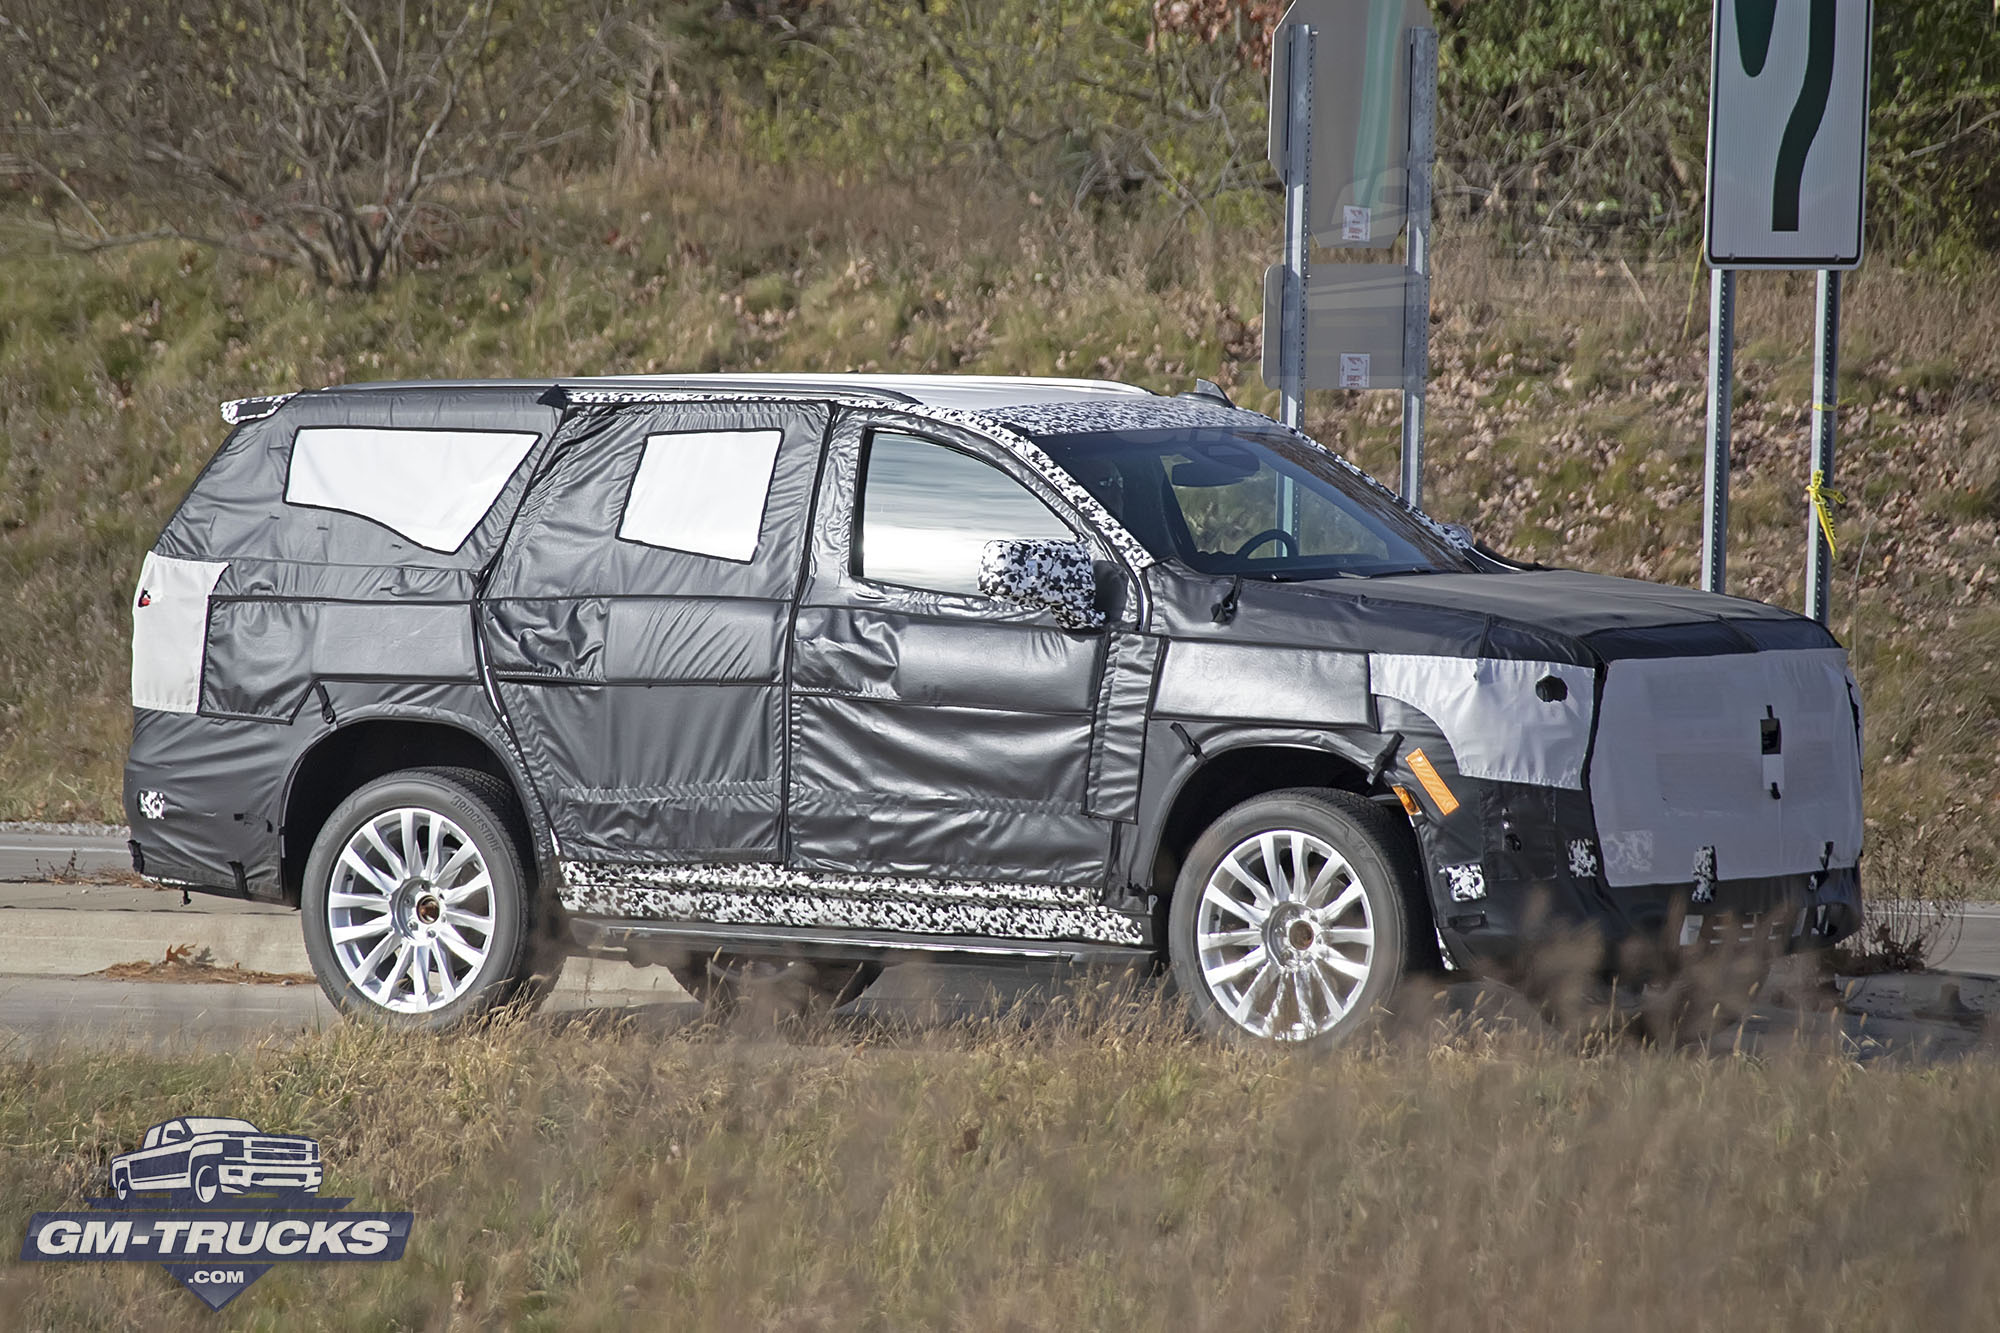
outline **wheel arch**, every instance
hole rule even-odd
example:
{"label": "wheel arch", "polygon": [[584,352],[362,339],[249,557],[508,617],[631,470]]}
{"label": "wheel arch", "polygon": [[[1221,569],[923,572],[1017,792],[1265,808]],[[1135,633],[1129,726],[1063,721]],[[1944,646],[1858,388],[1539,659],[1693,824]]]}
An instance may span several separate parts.
{"label": "wheel arch", "polygon": [[[1287,736],[1251,732],[1200,741],[1200,749],[1163,802],[1147,864],[1162,923],[1185,857],[1202,832],[1227,810],[1244,801],[1271,792],[1300,787],[1330,788],[1369,797],[1388,792],[1386,783],[1369,779],[1373,754],[1380,751],[1385,738],[1319,733],[1307,740],[1294,733]],[[1423,920],[1411,920],[1412,933],[1428,936],[1434,924],[1425,892],[1411,896],[1425,910]],[[1420,840],[1399,814],[1397,825],[1407,834],[1416,864],[1424,865]]]}
{"label": "wheel arch", "polygon": [[286,902],[298,905],[306,865],[320,830],[339,803],[365,783],[405,768],[464,767],[486,772],[509,787],[530,833],[529,861],[547,875],[554,861],[525,775],[502,737],[465,718],[385,712],[357,716],[316,739],[294,762],[287,778],[281,806],[281,875]]}

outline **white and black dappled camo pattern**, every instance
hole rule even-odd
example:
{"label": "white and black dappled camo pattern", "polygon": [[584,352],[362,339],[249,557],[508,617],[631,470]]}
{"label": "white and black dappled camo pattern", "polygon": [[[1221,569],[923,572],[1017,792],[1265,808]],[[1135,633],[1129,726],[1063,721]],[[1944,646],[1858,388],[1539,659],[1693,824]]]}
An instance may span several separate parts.
{"label": "white and black dappled camo pattern", "polygon": [[234,426],[245,420],[255,420],[272,415],[287,402],[298,394],[294,392],[275,395],[250,397],[227,401],[220,405],[221,417],[226,424]]}
{"label": "white and black dappled camo pattern", "polygon": [[1078,541],[1034,539],[987,542],[982,550],[978,576],[979,588],[984,595],[1018,603],[1040,606],[1049,592],[1058,592],[1062,599],[1050,608],[1057,623],[1067,629],[1089,629],[1102,625],[1104,618],[1095,605],[1095,580],[1088,548]]}
{"label": "white and black dappled camo pattern", "polygon": [[1572,875],[1581,878],[1587,878],[1596,875],[1600,867],[1596,851],[1589,839],[1571,839],[1568,845],[1570,871]]}
{"label": "white and black dappled camo pattern", "polygon": [[1706,903],[1712,901],[1716,882],[1718,877],[1715,846],[1702,846],[1697,851],[1692,870],[1692,884],[1691,901],[1698,903]]}
{"label": "white and black dappled camo pattern", "polygon": [[1122,396],[985,408],[979,413],[1028,434],[1050,436],[1131,430],[1266,429],[1278,423],[1260,414],[1211,402],[1177,398]]}
{"label": "white and black dappled camo pattern", "polygon": [[1139,919],[1100,905],[1096,888],[805,872],[772,865],[616,865],[565,861],[560,902],[567,912],[629,919],[856,929],[932,935],[966,935],[1024,939],[1075,940],[1134,945],[1144,942]]}
{"label": "white and black dappled camo pattern", "polygon": [[1437,538],[1460,550],[1468,547],[1465,538],[1451,532],[1338,453],[1310,437],[1257,412],[1192,399],[1152,397],[1041,403],[988,409],[978,414],[1033,436],[1053,436],[1124,431],[1213,429],[1285,432],[1325,456],[1375,490],[1383,500],[1404,510]]}
{"label": "white and black dappled camo pattern", "polygon": [[1450,895],[1454,902],[1476,901],[1485,897],[1487,890],[1482,866],[1475,862],[1463,865],[1445,866],[1444,872],[1450,882]]}

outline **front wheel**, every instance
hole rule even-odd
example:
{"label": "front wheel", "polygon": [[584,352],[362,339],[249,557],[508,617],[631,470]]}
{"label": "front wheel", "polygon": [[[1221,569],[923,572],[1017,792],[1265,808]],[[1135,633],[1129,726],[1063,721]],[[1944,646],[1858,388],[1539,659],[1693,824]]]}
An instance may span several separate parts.
{"label": "front wheel", "polygon": [[518,815],[504,786],[479,771],[437,769],[396,772],[363,786],[337,808],[320,832],[307,867],[301,899],[306,948],[324,991],[341,1010],[415,1028],[443,1030],[517,999],[535,1001],[546,990],[555,964],[541,929]]}
{"label": "front wheel", "polygon": [[1257,797],[1231,809],[1201,834],[1185,860],[1169,909],[1168,942],[1173,981],[1202,1028],[1227,1040],[1331,1048],[1359,1032],[1400,981],[1406,964],[1408,923],[1405,903],[1418,871],[1406,841],[1378,808],[1359,796],[1335,790],[1297,789]]}
{"label": "front wheel", "polygon": [[200,1203],[207,1204],[213,1203],[221,1193],[218,1172],[212,1164],[202,1164],[195,1172],[192,1179],[192,1191],[195,1197]]}

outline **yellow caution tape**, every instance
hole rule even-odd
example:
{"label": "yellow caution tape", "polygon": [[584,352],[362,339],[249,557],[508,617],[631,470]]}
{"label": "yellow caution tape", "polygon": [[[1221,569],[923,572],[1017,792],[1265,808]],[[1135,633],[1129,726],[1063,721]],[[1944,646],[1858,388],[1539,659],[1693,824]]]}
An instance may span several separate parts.
{"label": "yellow caution tape", "polygon": [[1837,558],[1837,546],[1830,508],[1848,503],[1844,493],[1826,487],[1824,470],[1815,469],[1812,473],[1807,492],[1828,547],[1830,557]]}

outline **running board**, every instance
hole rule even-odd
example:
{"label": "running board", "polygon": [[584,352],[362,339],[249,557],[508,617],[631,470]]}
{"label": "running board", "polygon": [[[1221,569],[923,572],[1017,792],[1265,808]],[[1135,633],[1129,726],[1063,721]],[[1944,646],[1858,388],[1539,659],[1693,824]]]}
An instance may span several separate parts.
{"label": "running board", "polygon": [[639,922],[614,918],[570,916],[569,933],[577,948],[589,953],[617,950],[644,955],[770,954],[788,957],[892,962],[927,957],[944,961],[1020,961],[1060,963],[1076,966],[1131,966],[1150,963],[1153,954],[1146,948],[1092,942],[1024,940],[968,936],[944,936],[822,928],[702,923]]}

